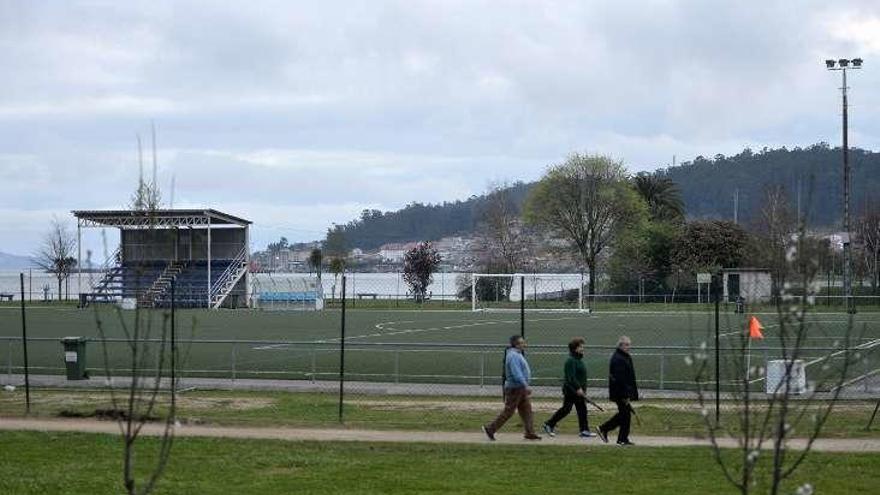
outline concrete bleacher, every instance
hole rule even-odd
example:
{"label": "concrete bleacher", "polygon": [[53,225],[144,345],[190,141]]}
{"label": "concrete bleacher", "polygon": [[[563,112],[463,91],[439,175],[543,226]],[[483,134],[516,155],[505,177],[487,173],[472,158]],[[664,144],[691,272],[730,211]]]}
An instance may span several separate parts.
{"label": "concrete bleacher", "polygon": [[[168,261],[141,261],[136,263],[125,263],[117,270],[108,275],[109,279],[103,284],[105,288],[100,295],[93,298],[93,302],[108,302],[125,298],[137,298],[152,287],[168,266]],[[179,263],[180,270],[175,279],[175,300],[178,307],[185,308],[206,307],[208,298],[207,262],[203,261]],[[211,265],[211,276],[212,284],[216,283],[230,264],[231,260],[212,260]],[[169,307],[171,302],[170,290],[166,290],[155,297],[155,305],[162,307]]]}
{"label": "concrete bleacher", "polygon": [[236,216],[209,208],[189,209],[170,209],[78,210],[73,212],[78,222],[78,240],[83,228],[118,228],[120,237],[119,248],[101,265],[106,275],[79,298],[85,302],[123,302],[128,306],[133,298],[140,307],[170,306],[170,287],[175,280],[175,303],[182,306],[219,308],[223,307],[236,308],[248,306],[248,245],[250,221]]}

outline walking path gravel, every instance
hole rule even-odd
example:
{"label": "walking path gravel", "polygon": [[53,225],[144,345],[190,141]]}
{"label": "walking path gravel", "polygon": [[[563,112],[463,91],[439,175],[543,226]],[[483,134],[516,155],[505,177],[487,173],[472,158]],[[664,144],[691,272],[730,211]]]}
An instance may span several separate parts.
{"label": "walking path gravel", "polygon": [[[366,442],[521,445],[536,446],[587,446],[609,448],[617,448],[613,441],[606,445],[597,438],[585,440],[574,436],[546,437],[541,441],[525,441],[519,432],[514,430],[498,432],[496,442],[489,442],[481,432],[435,432],[386,430],[282,428],[225,427],[193,425],[176,426],[175,437],[214,437],[240,439],[257,439],[299,441],[343,441]],[[119,423],[109,421],[70,419],[0,418],[0,430],[59,432],[77,432],[111,434],[120,434]],[[827,452],[880,452],[880,439],[820,439],[815,442],[813,450]],[[703,439],[682,437],[632,436],[638,447],[689,447],[708,446],[710,441]],[[141,432],[153,436],[162,435],[163,424],[147,424]],[[805,445],[804,439],[792,439],[788,446],[792,449],[803,449]],[[722,447],[736,447],[735,439],[723,439],[719,442]]]}

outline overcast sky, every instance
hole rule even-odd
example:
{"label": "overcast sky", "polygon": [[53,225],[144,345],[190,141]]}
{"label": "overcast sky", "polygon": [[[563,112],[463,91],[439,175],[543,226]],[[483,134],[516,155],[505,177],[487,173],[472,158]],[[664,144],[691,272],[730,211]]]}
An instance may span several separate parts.
{"label": "overcast sky", "polygon": [[851,145],[880,150],[880,5],[875,1],[807,1],[721,2],[699,1],[597,2],[503,1],[228,2],[0,1],[0,251],[33,254],[53,214],[68,219],[70,209],[124,208],[136,184],[138,172],[136,134],[149,141],[151,120],[158,130],[159,183],[166,201],[175,177],[174,207],[211,207],[254,220],[253,248],[284,235],[293,240],[319,239],[329,224],[349,221],[365,208],[396,209],[408,203],[464,199],[495,181],[533,180],[572,150],[609,154],[624,160],[631,171],[651,170],[700,155],[733,154],[746,147],[809,145],[819,141],[840,142],[839,74],[825,71],[824,58],[864,57],[865,69],[851,76]]}

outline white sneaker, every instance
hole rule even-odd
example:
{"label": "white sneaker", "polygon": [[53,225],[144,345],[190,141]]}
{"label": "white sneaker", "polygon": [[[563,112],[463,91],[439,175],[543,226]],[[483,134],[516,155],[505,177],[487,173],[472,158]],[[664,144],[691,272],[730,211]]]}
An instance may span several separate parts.
{"label": "white sneaker", "polygon": [[551,437],[555,437],[556,435],[556,431],[555,429],[550,427],[548,424],[544,423],[542,426],[543,431],[549,436]]}

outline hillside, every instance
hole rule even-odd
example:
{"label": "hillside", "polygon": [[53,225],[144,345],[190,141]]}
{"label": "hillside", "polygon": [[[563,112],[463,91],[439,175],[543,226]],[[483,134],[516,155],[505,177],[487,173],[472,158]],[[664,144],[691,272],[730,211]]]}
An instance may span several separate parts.
{"label": "hillside", "polygon": [[33,266],[31,259],[27,257],[14,255],[0,252],[0,270],[12,270],[28,268]]}
{"label": "hillside", "polygon": [[[820,144],[806,148],[784,149],[765,149],[756,153],[748,149],[734,156],[717,155],[711,159],[698,157],[691,162],[656,172],[666,175],[680,186],[688,218],[733,218],[735,190],[739,189],[739,218],[747,222],[759,214],[766,190],[774,185],[784,187],[794,207],[797,203],[798,182],[800,182],[802,211],[812,226],[831,226],[840,222],[843,199],[842,181],[843,177],[841,150]],[[880,200],[880,153],[854,149],[850,153],[852,188],[851,208],[854,215],[861,211],[869,197]]]}
{"label": "hillside", "polygon": [[[413,203],[400,210],[389,212],[383,212],[376,210],[366,210],[362,212],[361,217],[341,227],[344,232],[347,245],[367,250],[375,249],[383,244],[391,242],[406,242],[420,240],[434,240],[447,236],[468,233],[476,227],[485,204],[485,196],[474,196],[464,201],[445,202],[437,205]],[[524,204],[530,185],[520,182],[511,186],[509,192],[514,202],[518,205]]]}
{"label": "hillside", "polygon": [[[840,223],[842,199],[842,177],[841,150],[820,143],[807,148],[750,150],[728,157],[717,155],[712,158],[698,157],[679,166],[658,170],[657,174],[666,175],[680,186],[688,218],[706,218],[733,219],[735,193],[738,188],[739,221],[748,223],[759,214],[765,192],[769,187],[780,186],[786,190],[794,207],[797,203],[797,192],[800,188],[802,210],[813,227],[833,226]],[[342,226],[348,245],[365,249],[374,249],[385,243],[414,241],[468,233],[477,226],[485,201],[485,196],[474,196],[464,201],[445,202],[437,205],[413,203],[400,210],[390,212],[364,211],[360,218]],[[880,201],[880,153],[854,149],[849,152],[852,171],[853,214],[857,216],[870,196]],[[512,186],[510,192],[516,203],[522,205],[532,184],[519,182]]]}

